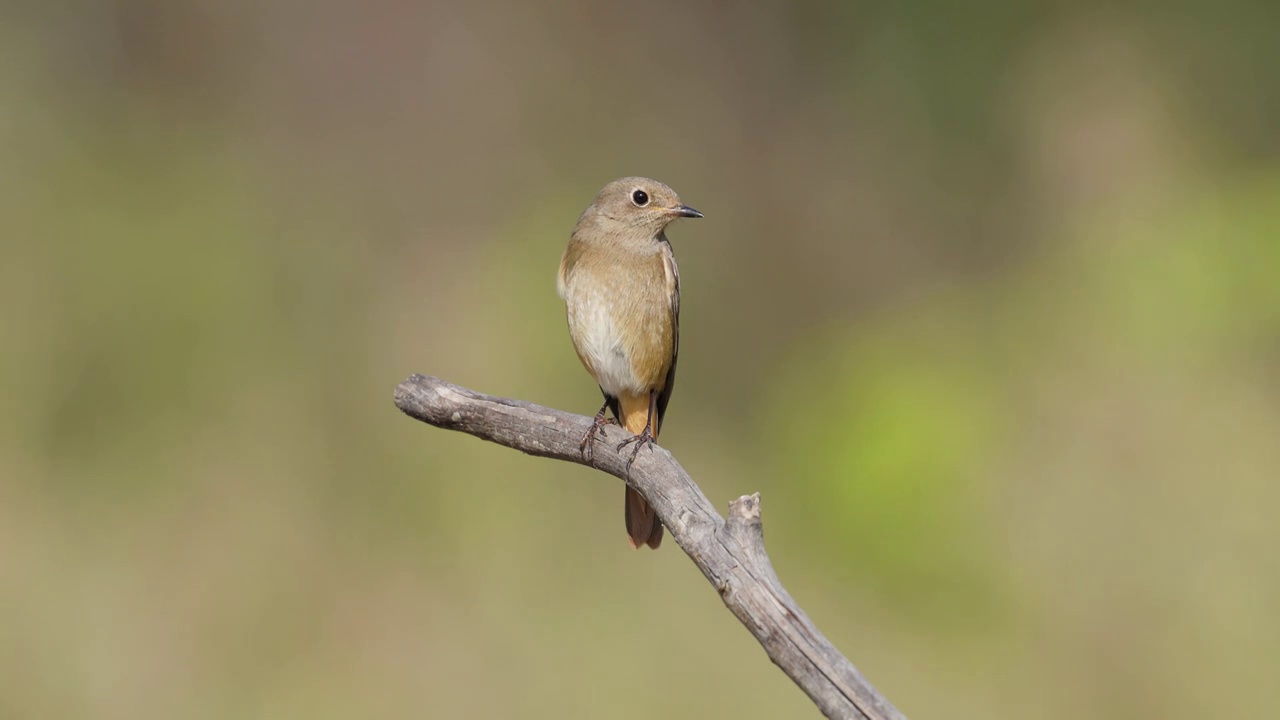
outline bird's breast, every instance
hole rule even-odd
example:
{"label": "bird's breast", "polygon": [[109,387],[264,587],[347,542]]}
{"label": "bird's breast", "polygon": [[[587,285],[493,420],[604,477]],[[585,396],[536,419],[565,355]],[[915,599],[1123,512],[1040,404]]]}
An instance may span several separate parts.
{"label": "bird's breast", "polygon": [[658,264],[645,263],[639,267],[612,266],[604,267],[578,266],[566,280],[564,290],[570,333],[580,360],[606,393],[616,396],[626,393],[646,393],[650,390],[661,390],[673,356],[674,322],[660,258]]}

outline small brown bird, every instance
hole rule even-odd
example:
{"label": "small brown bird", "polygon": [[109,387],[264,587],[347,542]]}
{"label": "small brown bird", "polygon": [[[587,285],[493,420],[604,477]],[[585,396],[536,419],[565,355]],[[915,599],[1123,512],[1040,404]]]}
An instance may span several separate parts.
{"label": "small brown bird", "polygon": [[[657,440],[673,388],[678,350],[680,288],[678,271],[665,228],[677,218],[702,218],[702,213],[683,204],[673,189],[650,178],[626,177],[607,184],[580,217],[560,262],[557,287],[566,304],[569,331],[578,357],[601,388],[605,401],[579,447],[588,459],[595,436],[609,423],[604,412],[609,409],[618,423],[634,435],[617,446],[617,450],[635,442],[627,468],[641,448]],[[664,527],[640,493],[627,486],[624,507],[626,527],[632,546],[660,547]]]}

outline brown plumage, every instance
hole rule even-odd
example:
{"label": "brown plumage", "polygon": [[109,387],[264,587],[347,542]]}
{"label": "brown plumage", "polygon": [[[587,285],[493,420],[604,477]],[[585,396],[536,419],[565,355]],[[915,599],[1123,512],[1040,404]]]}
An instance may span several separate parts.
{"label": "brown plumage", "polygon": [[[618,423],[635,435],[618,446],[635,443],[629,463],[643,446],[656,442],[673,388],[678,348],[680,290],[677,266],[664,228],[677,218],[702,218],[701,213],[682,204],[675,192],[659,181],[631,176],[607,184],[580,217],[560,262],[557,287],[565,300],[570,334],[579,359],[600,387],[606,401],[581,446],[588,457],[595,437],[605,423],[605,409],[611,410]],[[625,500],[625,521],[632,547],[661,545],[663,526],[643,497],[628,485]]]}

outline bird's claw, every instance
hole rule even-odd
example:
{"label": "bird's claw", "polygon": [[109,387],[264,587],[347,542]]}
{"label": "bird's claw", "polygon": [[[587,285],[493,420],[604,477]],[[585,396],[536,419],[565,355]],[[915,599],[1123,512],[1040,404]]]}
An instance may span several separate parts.
{"label": "bird's claw", "polygon": [[580,454],[584,461],[588,463],[592,462],[594,457],[593,444],[596,435],[598,434],[602,437],[607,437],[603,427],[617,423],[614,419],[606,419],[603,408],[594,418],[592,424],[585,433],[580,443]]}
{"label": "bird's claw", "polygon": [[628,479],[630,476],[630,470],[641,448],[646,447],[653,447],[656,443],[648,427],[646,427],[639,435],[635,435],[623,441],[616,446],[616,451],[621,452],[623,448],[630,444],[635,443],[632,451],[626,463],[626,472]]}

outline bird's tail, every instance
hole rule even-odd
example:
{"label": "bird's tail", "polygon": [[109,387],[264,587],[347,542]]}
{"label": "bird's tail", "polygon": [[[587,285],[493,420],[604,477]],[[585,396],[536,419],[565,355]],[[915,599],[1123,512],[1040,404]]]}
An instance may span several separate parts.
{"label": "bird's tail", "polygon": [[638,548],[643,545],[647,545],[651,548],[656,549],[660,546],[664,533],[664,529],[654,510],[637,491],[628,486],[625,490],[625,515],[626,527],[630,542],[633,548]]}
{"label": "bird's tail", "polygon": [[[628,485],[625,489],[624,518],[630,544],[637,549],[644,545],[656,550],[660,546],[664,533],[663,525],[653,509],[639,492]],[[643,431],[649,419],[649,401],[647,397],[635,398],[622,397],[620,404],[622,425],[630,432],[637,435]],[[655,442],[657,438],[656,418],[654,427],[649,430]]]}

